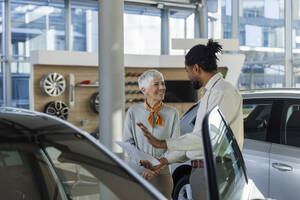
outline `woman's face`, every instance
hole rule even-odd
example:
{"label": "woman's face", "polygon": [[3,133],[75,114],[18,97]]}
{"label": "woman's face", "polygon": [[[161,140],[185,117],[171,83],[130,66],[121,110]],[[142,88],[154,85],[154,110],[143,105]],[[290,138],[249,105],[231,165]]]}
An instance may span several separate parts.
{"label": "woman's face", "polygon": [[146,87],[143,92],[148,100],[157,101],[162,101],[164,98],[166,89],[165,84],[163,79],[161,78],[155,77],[150,83],[147,89]]}

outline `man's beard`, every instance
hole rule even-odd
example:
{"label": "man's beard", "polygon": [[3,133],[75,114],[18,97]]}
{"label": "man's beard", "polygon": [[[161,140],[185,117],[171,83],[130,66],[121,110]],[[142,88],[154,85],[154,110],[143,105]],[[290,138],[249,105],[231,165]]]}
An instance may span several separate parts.
{"label": "man's beard", "polygon": [[191,81],[192,83],[193,88],[197,90],[201,88],[203,84],[202,83],[200,80],[196,79],[195,79]]}

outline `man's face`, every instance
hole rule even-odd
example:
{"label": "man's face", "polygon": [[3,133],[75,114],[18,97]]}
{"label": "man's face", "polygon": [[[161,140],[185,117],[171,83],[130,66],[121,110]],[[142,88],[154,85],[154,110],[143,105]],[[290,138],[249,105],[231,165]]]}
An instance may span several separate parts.
{"label": "man's face", "polygon": [[192,66],[185,65],[185,69],[187,73],[187,75],[192,84],[193,88],[198,90],[199,89],[201,88],[203,84],[202,81],[199,76],[197,76],[198,74],[194,71]]}

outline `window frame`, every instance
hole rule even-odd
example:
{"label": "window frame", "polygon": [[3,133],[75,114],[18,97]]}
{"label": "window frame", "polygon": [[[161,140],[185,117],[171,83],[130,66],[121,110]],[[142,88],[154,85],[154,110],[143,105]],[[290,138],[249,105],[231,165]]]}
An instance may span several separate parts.
{"label": "window frame", "polygon": [[287,144],[287,135],[285,130],[286,122],[283,120],[286,120],[286,116],[288,108],[292,105],[295,104],[299,104],[300,106],[300,99],[285,99],[284,102],[283,106],[282,117],[280,129],[280,144],[293,147],[300,148],[300,146],[296,146]]}

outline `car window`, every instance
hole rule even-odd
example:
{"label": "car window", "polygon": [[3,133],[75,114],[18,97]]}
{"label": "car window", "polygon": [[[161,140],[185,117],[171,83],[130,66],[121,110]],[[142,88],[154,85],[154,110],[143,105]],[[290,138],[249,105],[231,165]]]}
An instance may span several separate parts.
{"label": "car window", "polygon": [[[65,127],[64,131],[60,130],[60,134],[51,134],[43,135],[41,142],[48,156],[54,165],[59,177],[62,182],[65,189],[69,196],[78,200],[83,200],[87,199],[92,200],[97,199],[106,199],[102,192],[104,190],[106,191],[105,195],[108,194],[116,199],[153,199],[162,198],[160,194],[155,189],[151,187],[151,191],[134,176],[138,174],[128,172],[129,168],[124,162],[123,166],[115,160],[95,143],[91,141],[93,138],[88,138],[80,134],[71,128]],[[158,193],[157,198],[155,193]]]}
{"label": "car window", "polygon": [[[212,149],[213,161],[215,168],[218,188],[220,199],[241,199],[245,191],[245,188],[247,184],[247,177],[245,172],[245,168],[244,161],[236,141],[231,130],[227,125],[217,109],[213,109],[208,118],[203,122],[208,124],[207,129],[205,127],[204,131],[209,133],[208,134]],[[208,156],[207,152],[205,152],[205,156]]]}
{"label": "car window", "polygon": [[289,104],[286,104],[285,107],[283,116],[281,132],[283,133],[282,143],[293,146],[300,147],[300,103],[293,103]]}
{"label": "car window", "polygon": [[244,134],[245,138],[247,138],[257,140],[266,141],[267,131],[270,115],[272,107],[272,103],[271,102],[269,103],[244,103],[243,107],[244,127]]}
{"label": "car window", "polygon": [[39,150],[39,148],[29,144],[15,143],[5,144],[1,143],[0,146],[0,189],[1,199],[25,199],[38,200],[42,199],[49,200],[58,200],[63,199],[61,193],[63,190],[56,183],[47,163]]}
{"label": "car window", "polygon": [[[67,159],[63,159],[62,152],[56,148],[52,147],[48,147],[46,150],[56,168],[56,170],[62,182],[67,193],[72,199],[76,197],[77,200],[83,200],[87,199],[92,200],[100,200],[100,190],[99,190],[101,182],[92,174],[84,167],[86,165],[79,163],[81,162],[75,163],[72,161],[68,161]],[[110,193],[114,198],[112,199],[119,199],[108,189]]]}

